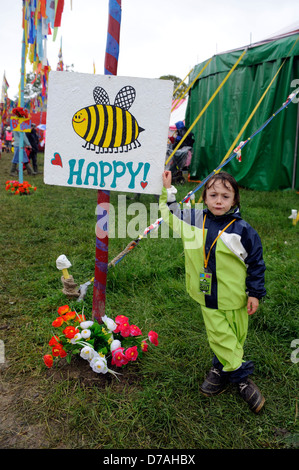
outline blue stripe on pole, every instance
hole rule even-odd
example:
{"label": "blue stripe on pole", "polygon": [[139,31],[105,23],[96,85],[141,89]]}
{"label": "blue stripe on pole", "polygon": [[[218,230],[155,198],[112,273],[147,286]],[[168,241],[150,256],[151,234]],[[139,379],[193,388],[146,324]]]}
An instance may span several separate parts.
{"label": "blue stripe on pole", "polygon": [[120,23],[121,21],[121,8],[117,1],[115,0],[109,0],[109,13],[116,21]]}
{"label": "blue stripe on pole", "polygon": [[106,53],[108,53],[117,59],[119,54],[119,45],[117,41],[109,34],[107,34],[107,40],[106,49]]}

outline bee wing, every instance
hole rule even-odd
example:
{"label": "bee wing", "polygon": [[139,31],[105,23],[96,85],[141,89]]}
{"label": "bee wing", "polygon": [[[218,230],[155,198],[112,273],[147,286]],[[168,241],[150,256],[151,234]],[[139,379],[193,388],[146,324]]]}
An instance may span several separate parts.
{"label": "bee wing", "polygon": [[127,110],[130,108],[134,101],[136,96],[136,92],[134,88],[131,86],[125,86],[120,90],[116,96],[115,100],[114,105],[119,107],[125,110]]}
{"label": "bee wing", "polygon": [[93,93],[94,100],[96,104],[98,104],[109,105],[110,103],[109,97],[107,93],[102,87],[98,86],[94,88]]}

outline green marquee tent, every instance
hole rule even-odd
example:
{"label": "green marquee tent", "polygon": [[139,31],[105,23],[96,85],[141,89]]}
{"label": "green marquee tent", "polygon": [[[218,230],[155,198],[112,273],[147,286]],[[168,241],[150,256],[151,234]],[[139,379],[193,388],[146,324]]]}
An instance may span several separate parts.
{"label": "green marquee tent", "polygon": [[[299,27],[286,33],[246,47],[247,51],[242,59],[192,130],[195,137],[190,173],[192,179],[202,180],[218,166],[225,156],[282,63],[285,63],[239,140],[244,141],[264,123],[287,99],[289,95],[299,88],[299,39]],[[225,166],[224,170],[230,172],[236,179],[240,186],[257,190],[299,189],[299,163],[298,152],[299,100],[297,96],[291,104],[276,116],[266,128],[243,148],[241,163],[235,158]],[[222,82],[245,48],[245,47],[215,55],[191,88],[186,113],[186,126],[190,127],[203,108]],[[190,77],[190,84],[192,82],[208,61],[195,66]]]}

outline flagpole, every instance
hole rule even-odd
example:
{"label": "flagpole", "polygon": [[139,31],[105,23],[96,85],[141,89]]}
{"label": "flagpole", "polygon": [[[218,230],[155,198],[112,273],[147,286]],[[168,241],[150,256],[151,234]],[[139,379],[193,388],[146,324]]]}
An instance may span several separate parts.
{"label": "flagpole", "polygon": [[[25,76],[24,78],[25,70],[25,30],[23,29],[22,51],[21,66],[21,74],[20,95],[20,105],[23,109],[24,105],[24,90]],[[24,142],[24,136],[23,132],[20,132],[19,147],[19,182],[23,184],[23,162]]]}
{"label": "flagpole", "polygon": [[[96,244],[95,269],[93,297],[92,317],[100,323],[102,322],[102,318],[105,314],[106,296],[106,286],[108,266],[109,226],[109,213],[110,191],[98,190],[97,195],[97,221]],[[108,25],[106,49],[104,71],[105,75],[117,75],[117,71],[119,48],[119,42],[121,15],[121,0],[109,0],[109,6]],[[101,223],[101,229],[99,226]]]}

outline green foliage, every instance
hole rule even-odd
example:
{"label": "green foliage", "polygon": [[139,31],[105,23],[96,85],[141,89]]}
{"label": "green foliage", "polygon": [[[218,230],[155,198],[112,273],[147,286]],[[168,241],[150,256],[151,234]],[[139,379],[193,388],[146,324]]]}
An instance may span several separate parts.
{"label": "green foliage", "polygon": [[[298,373],[299,364],[291,361],[292,341],[298,337],[298,224],[294,227],[288,217],[293,209],[299,209],[299,195],[290,191],[264,193],[241,189],[242,216],[257,229],[262,239],[267,270],[266,279],[267,297],[249,321],[249,332],[245,347],[245,357],[255,362],[254,379],[267,399],[264,409],[258,416],[251,413],[234,388],[212,399],[201,396],[199,387],[211,365],[212,354],[208,344],[199,306],[186,294],[185,285],[183,248],[180,239],[158,237],[145,239],[108,273],[106,307],[108,316],[125,315],[143,331],[155,330],[159,335],[159,346],[143,354],[143,359],[122,370],[119,382],[115,377],[100,376],[88,371],[84,360],[74,357],[70,364],[61,360],[56,367],[47,370],[41,357],[48,352],[51,321],[57,316],[57,307],[70,302],[62,292],[61,275],[55,264],[58,255],[65,254],[73,265],[69,270],[78,284],[88,281],[94,276],[95,232],[97,195],[95,191],[44,185],[42,175],[23,177],[38,188],[35,193],[27,197],[9,196],[5,190],[12,155],[3,154],[0,163],[0,196],[1,218],[0,241],[0,339],[4,342],[7,367],[1,371],[2,401],[2,416],[6,425],[0,438],[1,448],[10,448],[169,449],[275,449],[298,447],[297,419]],[[109,239],[109,259],[115,258],[131,239],[126,237]],[[93,290],[90,286],[84,302],[84,314],[91,313]],[[182,198],[194,187],[191,183],[178,188],[178,199]],[[156,201],[153,196],[142,196],[140,201],[148,206]],[[117,193],[111,193],[110,202],[117,207]],[[73,300],[70,305],[80,313],[82,306]],[[39,168],[42,169],[42,155],[39,155]]]}

